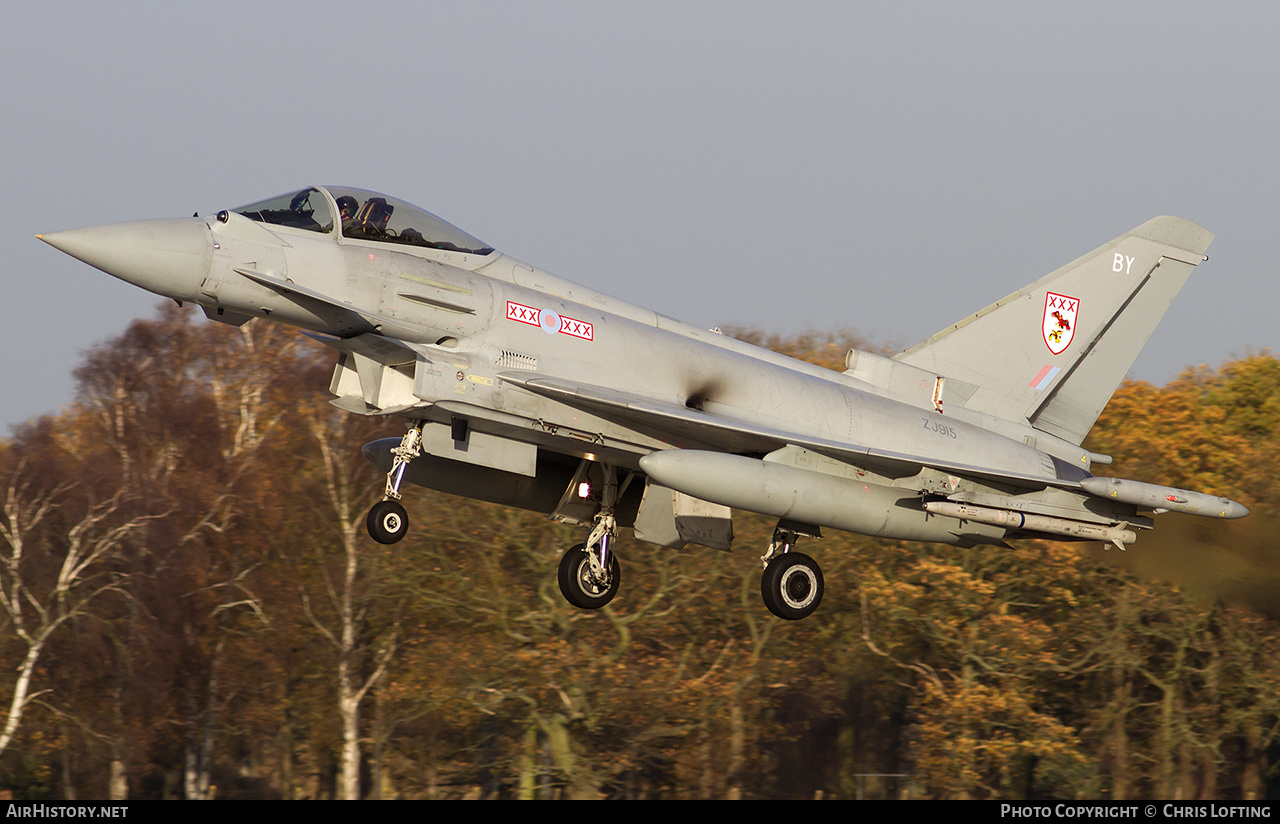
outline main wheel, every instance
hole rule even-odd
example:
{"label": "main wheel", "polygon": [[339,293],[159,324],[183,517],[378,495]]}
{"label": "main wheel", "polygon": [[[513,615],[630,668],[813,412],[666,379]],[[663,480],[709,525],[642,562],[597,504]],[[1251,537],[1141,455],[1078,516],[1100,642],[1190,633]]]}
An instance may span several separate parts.
{"label": "main wheel", "polygon": [[375,504],[370,510],[367,517],[367,528],[370,536],[376,541],[383,544],[393,544],[399,542],[408,532],[408,520],[406,510],[397,500],[384,500]]}
{"label": "main wheel", "polygon": [[594,580],[588,555],[579,544],[566,551],[560,561],[558,573],[558,581],[562,594],[569,603],[582,609],[597,609],[609,603],[617,593],[620,583],[620,566],[616,554],[610,552],[607,569],[607,582],[602,584]]}
{"label": "main wheel", "polygon": [[793,551],[775,557],[769,561],[761,577],[761,593],[765,604],[772,613],[781,618],[789,620],[798,620],[810,616],[820,604],[824,590],[824,581],[819,565],[809,556]]}

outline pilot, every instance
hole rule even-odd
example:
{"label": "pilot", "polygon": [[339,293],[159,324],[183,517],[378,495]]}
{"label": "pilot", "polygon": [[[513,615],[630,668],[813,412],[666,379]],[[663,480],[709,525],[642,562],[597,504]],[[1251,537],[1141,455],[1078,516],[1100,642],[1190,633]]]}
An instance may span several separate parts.
{"label": "pilot", "polygon": [[341,222],[345,226],[347,222],[355,217],[359,207],[358,201],[353,197],[349,195],[345,195],[337,198],[336,202],[338,207]]}

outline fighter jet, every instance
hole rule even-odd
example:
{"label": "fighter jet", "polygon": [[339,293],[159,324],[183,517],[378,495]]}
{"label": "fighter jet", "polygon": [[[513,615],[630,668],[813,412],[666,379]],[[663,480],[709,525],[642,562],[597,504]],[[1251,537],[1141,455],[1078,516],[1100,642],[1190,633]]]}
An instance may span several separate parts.
{"label": "fighter jet", "polygon": [[883,537],[973,547],[1023,539],[1102,541],[1123,549],[1162,512],[1175,511],[1217,518],[1243,518],[1248,509],[1224,497],[1091,473],[1112,459],[1081,447],[1084,438],[1213,238],[1204,228],[1177,217],[1157,217],[892,357],[851,349],[843,373],[824,369],[625,303],[512,258],[418,207],[388,196],[350,187],[314,186],[206,217],[129,222],[44,234],[39,239],[114,276],[180,303],[197,303],[212,320],[237,326],[258,317],[293,325],[337,352],[331,403],[350,413],[404,418],[406,435],[366,444],[363,452],[386,476],[385,493],[367,514],[370,536],[390,545],[406,535],[405,483],[535,511],[584,528],[585,540],[563,552],[557,577],[565,599],[579,608],[598,609],[614,599],[621,577],[614,537],[627,528],[641,541],[678,549],[690,543],[727,551],[733,539],[732,509],[748,510],[779,519],[762,561],[761,593],[768,610],[787,620],[812,615],[825,591],[820,566],[795,548],[801,537],[819,538],[824,527]]}

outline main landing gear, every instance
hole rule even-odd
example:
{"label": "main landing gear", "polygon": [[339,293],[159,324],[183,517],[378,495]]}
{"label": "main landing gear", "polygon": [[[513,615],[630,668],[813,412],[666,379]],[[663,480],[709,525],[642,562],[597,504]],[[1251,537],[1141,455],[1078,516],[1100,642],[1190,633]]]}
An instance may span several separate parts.
{"label": "main landing gear", "polygon": [[[635,475],[629,473],[620,490],[615,466],[594,463],[603,475],[598,510],[586,541],[567,550],[559,562],[557,578],[562,595],[571,605],[584,609],[598,609],[610,603],[619,590],[621,578],[620,564],[613,547],[618,528],[614,510],[617,502]],[[816,528],[782,520],[776,527],[769,548],[762,558],[761,595],[766,606],[775,616],[788,620],[798,620],[810,616],[820,605],[824,591],[823,575],[817,561],[793,549],[800,535],[817,535]],[[393,464],[387,475],[384,497],[370,509],[367,519],[368,532],[373,539],[384,544],[398,543],[408,532],[408,516],[400,500],[400,487],[408,464],[422,453],[422,421],[410,425],[399,446],[391,450]],[[561,502],[562,506],[578,488],[584,488],[590,462],[584,461]],[[580,522],[587,517],[589,510],[564,518]],[[582,503],[590,505],[584,491]]]}
{"label": "main landing gear", "polygon": [[811,557],[793,550],[799,534],[779,524],[775,529],[773,539],[766,553],[762,558],[764,569],[761,579],[761,594],[766,606],[774,615],[787,620],[798,620],[809,616],[815,611],[821,602],[824,590],[824,581],[819,565]]}
{"label": "main landing gear", "polygon": [[421,454],[422,432],[423,422],[419,421],[411,425],[398,446],[390,451],[394,457],[392,468],[388,473],[383,499],[370,509],[366,523],[369,534],[376,541],[383,544],[395,544],[405,537],[408,530],[408,518],[405,508],[400,502],[400,487],[407,464]]}
{"label": "main landing gear", "polygon": [[615,504],[621,493],[618,488],[616,467],[601,464],[604,475],[600,511],[595,517],[595,523],[586,541],[567,550],[561,558],[557,578],[562,595],[571,605],[584,609],[598,609],[609,603],[615,596],[620,586],[620,566],[617,556],[611,549],[618,530],[614,512]]}

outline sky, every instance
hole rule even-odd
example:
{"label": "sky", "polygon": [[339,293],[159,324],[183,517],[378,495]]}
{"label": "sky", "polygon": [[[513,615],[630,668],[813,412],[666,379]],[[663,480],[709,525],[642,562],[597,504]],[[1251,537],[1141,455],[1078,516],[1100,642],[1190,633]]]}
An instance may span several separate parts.
{"label": "sky", "polygon": [[154,312],[160,300],[37,242],[35,233],[134,219],[209,214],[319,182],[378,190],[426,208],[508,254],[595,289],[701,326],[735,325],[782,333],[846,329],[903,349],[1159,214],[1185,216],[1216,234],[1214,244],[1130,373],[1161,385],[1189,366],[1219,363],[1280,345],[1276,315],[1280,291],[1269,249],[1279,217],[1280,7],[1274,4],[1111,3],[601,2],[310,2],[30,3],[7,6],[0,38],[0,184],[0,247],[4,254],[0,431],[69,404],[83,353]]}

